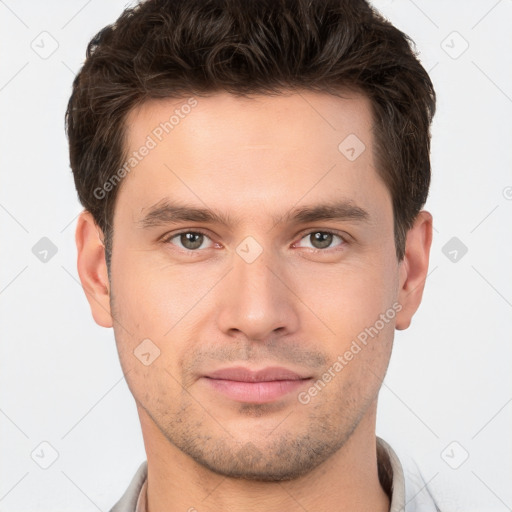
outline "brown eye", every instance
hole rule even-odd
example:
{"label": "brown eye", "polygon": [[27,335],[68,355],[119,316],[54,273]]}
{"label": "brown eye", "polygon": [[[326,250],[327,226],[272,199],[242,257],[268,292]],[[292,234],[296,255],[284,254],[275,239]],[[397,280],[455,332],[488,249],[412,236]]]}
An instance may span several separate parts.
{"label": "brown eye", "polygon": [[184,248],[192,250],[197,249],[203,244],[204,235],[197,233],[193,233],[190,232],[186,233],[182,233],[180,236],[180,241]]}
{"label": "brown eye", "polygon": [[300,247],[304,247],[312,249],[326,249],[335,248],[343,245],[345,241],[341,236],[329,231],[315,231],[307,234],[301,239],[298,245]]}
{"label": "brown eye", "polygon": [[205,235],[199,232],[193,232],[189,231],[180,233],[168,238],[167,242],[176,245],[182,249],[193,251],[200,249],[205,249],[211,247],[212,243],[210,239]]}
{"label": "brown eye", "polygon": [[333,234],[325,232],[316,232],[309,235],[312,246],[318,249],[323,249],[328,247],[332,244],[333,238]]}

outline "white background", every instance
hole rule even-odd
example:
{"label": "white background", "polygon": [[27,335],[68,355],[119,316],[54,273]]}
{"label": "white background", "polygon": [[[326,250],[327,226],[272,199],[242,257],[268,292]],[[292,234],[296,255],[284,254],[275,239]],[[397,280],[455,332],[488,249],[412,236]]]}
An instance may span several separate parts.
{"label": "white background", "polygon": [[[115,20],[125,6],[125,1],[74,0],[65,2],[0,0],[0,216],[1,226],[0,305],[1,309],[0,398],[0,511],[107,511],[122,494],[145,454],[133,399],[123,379],[112,333],[95,325],[77,278],[74,227],[79,208],[69,166],[63,118],[73,77],[83,62],[87,42],[99,29]],[[511,359],[512,297],[512,75],[511,0],[377,0],[373,3],[398,27],[413,38],[438,93],[438,109],[433,128],[433,182],[427,206],[434,216],[435,233],[430,270],[422,305],[410,329],[397,334],[393,359],[381,394],[378,433],[400,452],[413,455],[443,511],[506,511],[512,508],[512,385]],[[44,264],[31,250],[42,237],[50,238],[58,252]],[[442,249],[455,236],[469,249],[453,263]],[[59,456],[48,469],[42,469],[31,456],[42,463],[51,461],[52,448]],[[54,54],[42,58],[33,50],[49,51],[58,44]]]}

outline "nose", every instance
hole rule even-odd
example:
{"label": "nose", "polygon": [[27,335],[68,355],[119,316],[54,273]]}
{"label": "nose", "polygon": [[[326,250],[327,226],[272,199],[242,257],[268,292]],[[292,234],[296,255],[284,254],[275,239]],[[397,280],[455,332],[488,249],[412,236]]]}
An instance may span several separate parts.
{"label": "nose", "polygon": [[233,268],[222,282],[217,311],[217,320],[218,328],[224,333],[231,336],[239,336],[241,332],[247,339],[257,341],[264,341],[276,335],[282,336],[296,332],[299,326],[298,305],[298,300],[293,293],[290,281],[283,263],[279,263],[276,258],[264,251],[256,260],[249,263],[237,254],[233,255]]}

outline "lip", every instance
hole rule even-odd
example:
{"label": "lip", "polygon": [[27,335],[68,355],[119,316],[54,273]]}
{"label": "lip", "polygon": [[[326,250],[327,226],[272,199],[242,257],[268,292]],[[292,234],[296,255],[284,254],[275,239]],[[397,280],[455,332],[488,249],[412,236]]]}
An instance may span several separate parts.
{"label": "lip", "polygon": [[225,368],[214,371],[207,374],[206,377],[216,379],[244,382],[258,382],[284,380],[299,380],[307,377],[301,375],[284,367],[268,367],[258,370],[251,370],[248,368],[239,366],[237,367]]}
{"label": "lip", "polygon": [[267,367],[256,371],[243,367],[234,367],[221,369],[211,372],[204,376],[204,380],[214,390],[233,400],[248,403],[268,403],[279,399],[305,385],[312,378],[308,376],[303,376],[291,370],[281,367]]}

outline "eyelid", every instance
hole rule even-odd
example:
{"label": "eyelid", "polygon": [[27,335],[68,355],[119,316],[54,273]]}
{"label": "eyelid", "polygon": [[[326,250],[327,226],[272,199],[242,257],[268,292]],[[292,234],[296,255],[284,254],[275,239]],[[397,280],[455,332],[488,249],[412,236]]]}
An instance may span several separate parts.
{"label": "eyelid", "polygon": [[[187,229],[183,229],[162,235],[158,240],[164,243],[169,243],[174,238],[182,234],[187,233],[191,233],[200,234],[207,238],[214,245],[221,245],[217,242],[215,242],[211,235],[204,230],[200,228],[189,228]],[[175,245],[176,244],[171,244],[176,246],[179,250],[187,252],[199,252],[206,249],[199,249],[193,250],[189,249],[185,249]]]}
{"label": "eyelid", "polygon": [[349,243],[350,236],[348,234],[332,229],[322,229],[317,228],[311,229],[311,228],[300,233],[296,237],[297,242],[293,242],[292,246],[294,246],[308,236],[315,233],[325,233],[334,235],[340,238],[344,242],[339,245],[333,247],[329,247],[325,249],[309,248],[315,251],[323,252],[327,252],[330,250],[335,250]]}
{"label": "eyelid", "polygon": [[[348,244],[351,237],[347,233],[338,231],[333,229],[326,229],[310,228],[299,233],[294,237],[296,241],[292,243],[292,247],[296,245],[300,241],[307,236],[318,232],[331,234],[339,237],[344,242],[338,246],[332,247],[325,249],[308,248],[314,251],[327,252],[330,250],[334,250],[347,244]],[[166,243],[170,243],[170,240],[184,233],[196,233],[201,234],[210,240],[214,245],[221,246],[219,242],[214,241],[213,237],[205,230],[201,228],[185,228],[180,230],[165,234],[159,237],[159,241]],[[191,250],[183,249],[178,246],[175,246],[180,250],[187,252],[199,252],[202,250]]]}

